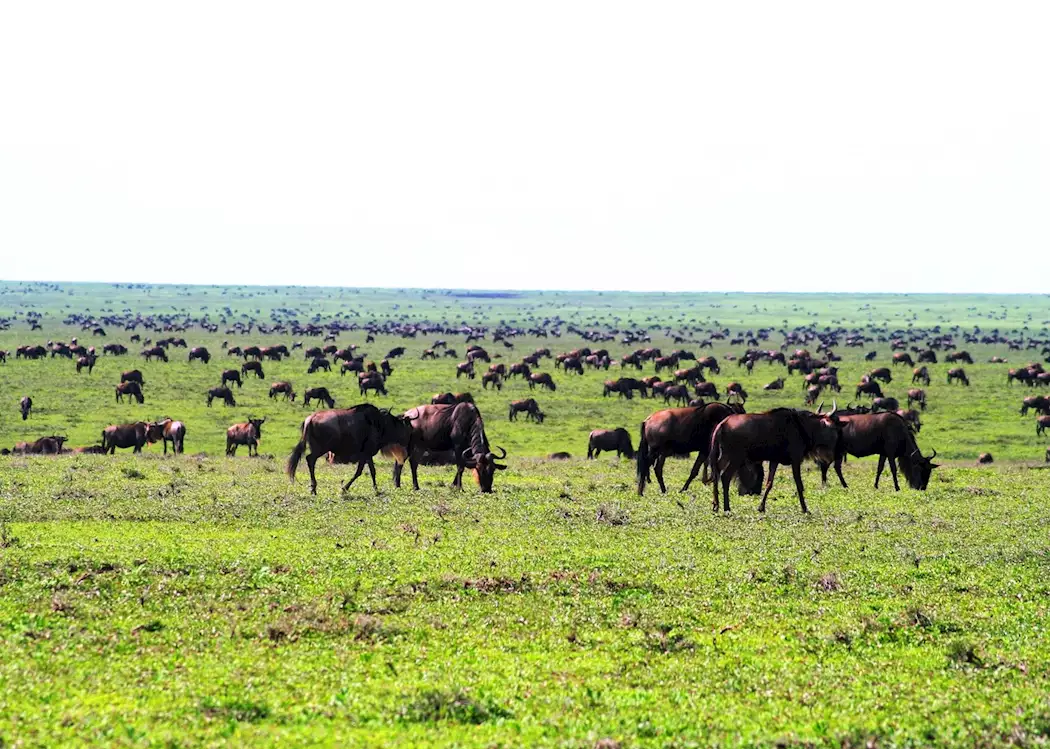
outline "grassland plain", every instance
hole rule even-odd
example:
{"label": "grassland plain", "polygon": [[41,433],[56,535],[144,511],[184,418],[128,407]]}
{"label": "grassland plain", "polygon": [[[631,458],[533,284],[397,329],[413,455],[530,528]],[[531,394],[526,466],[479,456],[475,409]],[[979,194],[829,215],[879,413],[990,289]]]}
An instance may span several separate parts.
{"label": "grassland plain", "polygon": [[[1050,471],[1033,470],[1046,448],[1017,410],[1024,387],[1007,388],[1004,366],[982,363],[995,353],[1022,364],[1038,355],[975,346],[970,389],[945,385],[944,364],[936,365],[919,444],[948,458],[925,493],[871,489],[872,461],[849,462],[850,489],[820,489],[816,472],[805,471],[813,516],[801,517],[787,478],[780,476],[767,518],[741,498],[730,516],[711,514],[708,487],[686,494],[634,494],[633,466],[626,461],[581,459],[590,428],[627,426],[633,437],[655,403],[601,398],[602,373],[570,377],[556,371],[557,393],[530,393],[518,380],[496,394],[454,378],[452,361],[419,362],[426,340],[340,336],[377,356],[406,344],[382,404],[404,410],[443,390],[470,389],[478,399],[491,439],[510,453],[494,495],[449,491],[450,469],[421,468],[423,491],[393,490],[384,461],[378,495],[360,481],[346,497],[337,493],[347,469],[322,467],[317,498],[281,473],[305,410],[265,397],[271,379],[328,385],[342,406],[360,401],[347,377],[306,374],[302,358],[266,365],[266,379],[246,381],[236,408],[204,407],[203,391],[226,365],[220,343],[291,343],[291,338],[213,335],[193,330],[184,337],[219,354],[210,364],[146,364],[136,357],[101,359],[93,374],[78,375],[65,359],[0,364],[0,445],[55,432],[89,445],[107,423],[169,414],[189,425],[186,457],[85,456],[0,458],[0,732],[6,743],[159,745],[250,744],[589,746],[607,738],[628,746],[791,745],[960,746],[1043,745],[1050,733],[1047,633]],[[716,323],[737,330],[765,325],[960,326],[1044,335],[1050,308],[1045,297],[907,297],[567,294],[484,296],[448,292],[6,284],[0,288],[0,316],[36,311],[44,315],[42,331],[19,322],[0,334],[0,349],[76,335],[59,321],[70,312],[128,309],[268,318],[273,310],[299,309],[301,319],[334,315],[498,323],[558,317],[586,329],[600,321],[660,325],[653,344],[668,346],[663,327]],[[752,395],[748,410],[802,403],[797,376],[777,395],[760,389],[784,369],[760,364],[750,378],[730,363],[714,382],[742,381]],[[225,426],[250,414],[266,415],[261,459],[222,458]],[[145,406],[112,402],[121,369],[142,368],[147,381]],[[506,421],[506,403],[527,394],[536,396],[549,418],[543,425]],[[539,344],[563,351],[582,343],[570,334],[560,339],[515,339],[509,362]],[[859,350],[841,349],[844,385],[871,367]],[[28,423],[19,419],[16,399],[28,391],[39,405]],[[676,489],[688,466],[677,460],[667,470]],[[973,465],[982,449],[996,454],[992,469]],[[900,396],[910,379],[901,372],[887,392]],[[566,463],[541,459],[557,449],[577,456]],[[877,343],[878,364],[889,364],[889,346]],[[129,332],[112,330],[106,341],[128,342]]]}

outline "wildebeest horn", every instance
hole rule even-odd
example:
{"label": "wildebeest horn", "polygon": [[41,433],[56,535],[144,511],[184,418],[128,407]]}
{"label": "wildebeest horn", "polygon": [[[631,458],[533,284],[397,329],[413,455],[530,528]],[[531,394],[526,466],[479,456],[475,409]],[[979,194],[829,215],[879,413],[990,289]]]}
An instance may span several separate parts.
{"label": "wildebeest horn", "polygon": [[816,413],[819,414],[823,411],[822,410],[824,402],[822,400],[816,409]]}
{"label": "wildebeest horn", "polygon": [[499,451],[503,454],[496,456],[496,459],[505,459],[507,454],[506,450],[500,446],[496,446],[496,449],[501,450]]}
{"label": "wildebeest horn", "polygon": [[937,452],[936,449],[934,449],[932,454],[926,459],[932,461],[936,456]]}
{"label": "wildebeest horn", "polygon": [[833,409],[831,413],[833,417],[837,411],[837,399],[833,399]]}

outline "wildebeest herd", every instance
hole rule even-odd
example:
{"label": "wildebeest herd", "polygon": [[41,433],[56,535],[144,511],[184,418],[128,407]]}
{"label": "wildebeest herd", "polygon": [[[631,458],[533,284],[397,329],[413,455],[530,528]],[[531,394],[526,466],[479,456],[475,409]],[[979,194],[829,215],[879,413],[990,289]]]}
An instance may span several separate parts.
{"label": "wildebeest herd", "polygon": [[[461,329],[387,322],[360,326],[372,341],[379,334],[412,338],[430,333],[465,336],[465,356],[448,371],[449,378],[473,380],[480,374],[483,389],[498,392],[517,377],[532,391],[559,392],[555,377],[580,377],[588,371],[603,372],[602,396],[663,400],[664,409],[656,411],[641,423],[636,450],[626,428],[594,429],[588,437],[587,458],[609,452],[635,461],[638,494],[653,480],[666,492],[664,469],[667,458],[695,456],[682,492],[699,476],[712,484],[713,506],[729,511],[729,489],[734,477],[741,495],[761,495],[759,510],[764,510],[779,465],[790,467],[802,512],[808,511],[800,466],[808,459],[818,463],[824,485],[832,466],[843,488],[847,486],[841,467],[845,457],[877,456],[876,488],[888,463],[895,490],[900,488],[898,471],[911,489],[926,490],[936,463],[920,449],[917,440],[931,382],[930,364],[974,364],[970,352],[958,349],[954,336],[918,329],[873,338],[858,331],[819,331],[812,327],[778,331],[784,338],[779,350],[759,347],[776,331],[767,328],[733,335],[727,330],[707,330],[692,340],[701,350],[717,340],[747,347],[739,354],[700,356],[682,347],[669,352],[647,345],[616,357],[599,344],[613,342],[625,346],[648,342],[647,331],[604,331],[511,328]],[[470,392],[445,392],[399,415],[367,402],[340,409],[327,387],[313,386],[302,391],[302,406],[325,406],[304,419],[299,439],[286,463],[290,478],[305,457],[315,494],[317,460],[357,465],[346,491],[367,467],[377,488],[374,459],[379,454],[394,458],[394,484],[399,487],[403,465],[409,463],[415,489],[419,464],[455,465],[454,487],[461,487],[463,473],[470,468],[482,492],[490,492],[507,451],[490,446],[481,412]],[[203,393],[208,408],[216,401],[233,408],[246,378],[265,379],[264,362],[283,361],[300,349],[309,373],[357,374],[359,396],[387,396],[394,360],[406,353],[405,346],[394,347],[376,364],[351,345],[340,349],[334,342],[337,335],[355,327],[334,321],[327,325],[257,326],[257,332],[324,337],[331,345],[223,346],[226,356],[242,359],[240,367],[221,370],[220,382]],[[105,426],[98,445],[65,449],[65,437],[54,435],[16,444],[10,452],[32,454],[141,452],[146,445],[158,442],[182,455],[188,431],[184,422],[166,418]],[[762,390],[788,393],[790,377],[801,380],[803,407],[780,407],[753,413],[747,411],[748,391],[740,381],[727,382],[722,389],[708,379],[733,362],[750,377],[759,365],[784,367],[787,374],[771,380]],[[854,399],[870,399],[870,405],[837,405],[841,391],[835,347],[861,347],[880,342],[890,347],[890,366],[876,366],[860,377],[852,392]],[[18,347],[14,360],[69,357],[78,371],[91,376],[99,356],[128,356],[127,346],[110,343],[100,353],[73,340]],[[183,337],[142,338],[136,333],[131,339],[144,345],[140,355],[146,362],[169,362],[173,348],[189,348],[185,361],[208,366],[214,357],[205,346],[189,347]],[[590,344],[555,354],[547,347],[536,348],[513,363],[502,360],[517,337],[560,337],[564,333],[579,335]],[[257,455],[265,419],[253,417],[226,430],[226,455],[235,456],[240,445]],[[128,369],[115,386],[115,400],[144,404],[148,392],[142,370]],[[126,329],[171,330],[172,325],[110,318],[103,321],[72,318],[66,322],[105,337],[105,326],[123,325]],[[1020,383],[1030,388],[1050,386],[1050,376],[1039,362],[1007,371],[1005,384]],[[543,424],[548,415],[533,396],[508,402],[508,417]],[[1050,427],[1050,397],[1034,394],[1022,399],[1021,416],[1035,411],[1037,436]],[[882,391],[901,366],[912,368],[906,407]],[[422,361],[460,358],[442,337],[421,352]],[[961,334],[965,344],[1007,343],[1011,349],[1032,349],[1034,339],[1023,341]],[[290,381],[274,381],[268,398],[295,403],[299,395]],[[971,381],[961,365],[947,368],[945,383],[970,387]],[[26,393],[18,403],[22,421],[30,420],[34,398]],[[489,340],[503,351],[491,354],[479,341]],[[874,349],[862,358],[870,363],[879,357]],[[604,379],[612,366],[623,374]],[[1050,343],[1043,342],[1042,356],[1050,356]],[[555,371],[539,371],[549,360]],[[834,401],[830,411],[822,408],[829,397]],[[641,374],[651,364],[654,375]]]}

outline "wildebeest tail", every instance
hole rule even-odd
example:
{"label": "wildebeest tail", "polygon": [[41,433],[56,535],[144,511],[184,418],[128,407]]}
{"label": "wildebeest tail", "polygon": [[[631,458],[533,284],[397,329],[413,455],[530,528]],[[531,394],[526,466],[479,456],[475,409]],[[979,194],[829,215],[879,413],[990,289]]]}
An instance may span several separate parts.
{"label": "wildebeest tail", "polygon": [[287,461],[286,468],[286,472],[290,479],[294,481],[297,467],[306,449],[307,441],[307,429],[309,421],[309,417],[303,422],[300,440],[291,453]]}
{"label": "wildebeest tail", "polygon": [[724,421],[717,425],[712,433],[708,459],[708,465],[710,478],[713,488],[713,493],[715,508],[717,509],[719,498],[720,470],[719,465],[721,457],[721,450],[720,437]]}
{"label": "wildebeest tail", "polygon": [[637,487],[639,495],[643,495],[644,491],[645,485],[650,478],[649,451],[645,433],[645,422],[642,422],[640,429],[639,446],[636,455],[636,463]]}

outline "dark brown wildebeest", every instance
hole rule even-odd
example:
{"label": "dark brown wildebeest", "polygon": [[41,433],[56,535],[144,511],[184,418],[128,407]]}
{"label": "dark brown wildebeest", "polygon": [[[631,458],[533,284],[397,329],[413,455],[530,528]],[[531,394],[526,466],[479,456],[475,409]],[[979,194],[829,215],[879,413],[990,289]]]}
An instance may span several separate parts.
{"label": "dark brown wildebeest", "polygon": [[307,374],[311,374],[322,369],[327,372],[331,372],[331,365],[329,361],[322,357],[316,357],[312,359],[307,371]]}
{"label": "dark brown wildebeest", "polygon": [[[419,457],[424,451],[439,452],[452,450],[457,470],[451,486],[462,489],[462,474],[466,468],[471,468],[482,493],[491,493],[496,470],[505,470],[507,466],[496,463],[506,457],[506,451],[499,447],[500,455],[490,449],[481,414],[473,403],[462,403],[454,405],[425,405],[409,410],[405,415],[410,421],[412,428],[408,458],[414,489],[419,490],[417,467],[420,461]],[[400,487],[402,464],[394,464],[394,482],[396,487]]]}
{"label": "dark brown wildebeest", "polygon": [[362,404],[349,409],[317,411],[306,418],[302,424],[300,440],[288,458],[286,472],[294,481],[297,466],[307,449],[306,460],[310,475],[312,495],[317,493],[315,466],[318,459],[331,452],[334,463],[358,463],[354,476],[341,489],[345,493],[368,465],[375,491],[377,491],[374,457],[379,452],[393,457],[399,465],[406,460],[412,432],[408,418],[393,415],[370,404]]}
{"label": "dark brown wildebeest", "polygon": [[374,361],[368,361],[365,365],[365,372],[369,373],[373,373],[378,372],[378,368]]}
{"label": "dark brown wildebeest", "polygon": [[961,362],[972,365],[974,362],[970,354],[966,350],[946,354],[945,360],[950,363]]}
{"label": "dark brown wildebeest", "polygon": [[672,399],[676,401],[679,406],[685,406],[689,400],[689,392],[686,385],[669,385],[664,389],[663,394],[665,404],[669,404]]}
{"label": "dark brown wildebeest", "polygon": [[876,350],[873,350],[866,353],[865,358],[864,356],[865,361],[872,361],[876,359],[878,354]]}
{"label": "dark brown wildebeest", "polygon": [[1008,386],[1014,380],[1031,386],[1036,374],[1027,368],[1013,369],[1012,368],[1008,370],[1007,381]]}
{"label": "dark brown wildebeest", "polygon": [[878,383],[872,380],[859,382],[856,389],[855,397],[859,397],[863,394],[873,398],[884,396]]}
{"label": "dark brown wildebeest", "polygon": [[387,359],[383,359],[380,363],[379,368],[381,373],[383,374],[384,378],[389,377],[393,371],[392,367]]}
{"label": "dark brown wildebeest", "polygon": [[377,394],[388,395],[384,380],[381,374],[377,372],[365,372],[358,374],[359,391],[362,396],[367,396],[368,390],[374,390]]}
{"label": "dark brown wildebeest", "polygon": [[123,402],[123,397],[128,396],[137,400],[139,404],[144,404],[144,397],[139,383],[134,381],[129,381],[118,384],[115,389],[115,400],[118,402]]}
{"label": "dark brown wildebeest", "polygon": [[914,362],[910,354],[903,352],[893,353],[892,360],[893,365],[905,364],[914,367]]}
{"label": "dark brown wildebeest", "polygon": [[432,349],[425,349],[421,356],[421,360],[431,359],[436,360],[438,357],[437,353]]}
{"label": "dark brown wildebeest", "polygon": [[529,389],[533,389],[537,386],[547,389],[551,391],[556,391],[556,386],[550,374],[548,373],[531,373],[528,380]]}
{"label": "dark brown wildebeest", "polygon": [[970,383],[963,368],[953,368],[948,370],[947,377],[947,383],[950,384],[954,381],[960,382],[964,385],[969,386]]}
{"label": "dark brown wildebeest", "polygon": [[242,386],[242,382],[241,373],[237,370],[232,369],[228,370],[224,370],[221,377],[221,385],[225,386],[229,383],[236,383],[240,389]]}
{"label": "dark brown wildebeest", "polygon": [[516,375],[520,375],[524,378],[528,378],[531,373],[529,365],[523,362],[511,364],[508,371],[508,378]]}
{"label": "dark brown wildebeest", "polygon": [[487,389],[490,383],[498,391],[502,389],[502,380],[500,374],[497,372],[485,372],[481,378],[483,389]]}
{"label": "dark brown wildebeest", "polygon": [[912,407],[913,403],[918,403],[921,410],[926,411],[926,395],[924,389],[915,389],[909,389],[907,395],[907,405],[909,409]]}
{"label": "dark brown wildebeest", "polygon": [[247,361],[242,364],[241,371],[242,375],[246,375],[250,372],[255,374],[258,379],[265,379],[264,371],[261,362],[257,360]]}
{"label": "dark brown wildebeest", "polygon": [[405,347],[395,347],[389,351],[385,358],[397,358],[403,356],[405,352]]}
{"label": "dark brown wildebeest", "polygon": [[167,443],[171,441],[174,454],[182,454],[184,450],[184,441],[186,433],[185,425],[180,421],[174,421],[169,418],[165,418],[148,424],[147,441],[151,443],[162,441],[165,455],[167,451]]}
{"label": "dark brown wildebeest", "polygon": [[164,348],[160,346],[156,346],[144,350],[139,354],[144,357],[147,362],[151,362],[153,358],[157,358],[165,362],[169,361],[167,354]]}
{"label": "dark brown wildebeest", "polygon": [[82,369],[86,367],[88,369],[88,373],[91,374],[96,361],[96,356],[81,356],[76,361],[76,372],[80,373]]}
{"label": "dark brown wildebeest", "polygon": [[307,389],[304,394],[303,407],[309,406],[311,400],[316,400],[326,405],[328,409],[333,409],[335,405],[335,400],[330,395],[326,387],[317,387]]}
{"label": "dark brown wildebeest", "polygon": [[646,392],[646,384],[634,378],[620,378],[616,380],[607,380],[604,384],[603,397],[607,397],[611,393],[615,392],[621,397],[629,399],[633,397],[632,390],[638,390],[644,397]]}
{"label": "dark brown wildebeest", "polygon": [[[726,387],[727,401],[732,396],[739,398],[741,402],[745,402],[748,397],[747,393],[741,384],[737,382],[730,382]],[[700,394],[698,389],[697,394]]]}
{"label": "dark brown wildebeest", "polygon": [[470,347],[467,351],[466,356],[468,361],[473,362],[477,360],[483,361],[487,363],[491,361],[489,354],[481,347]]}
{"label": "dark brown wildebeest", "polygon": [[248,359],[250,357],[259,360],[262,358],[262,351],[260,346],[254,345],[243,348],[242,355],[244,359]]}
{"label": "dark brown wildebeest", "polygon": [[306,360],[325,356],[322,348],[317,346],[309,348],[304,350],[304,358]]}
{"label": "dark brown wildebeest", "polygon": [[562,360],[561,364],[566,373],[575,372],[580,375],[584,374],[583,364],[580,358],[570,356]]}
{"label": "dark brown wildebeest", "polygon": [[206,347],[195,347],[190,350],[188,354],[188,362],[191,362],[195,360],[199,360],[206,364],[210,362],[211,355]]}
{"label": "dark brown wildebeest", "polygon": [[454,393],[448,392],[433,395],[431,399],[431,405],[450,405],[455,403],[455,398]]}
{"label": "dark brown wildebeest", "polygon": [[249,417],[248,422],[234,424],[227,429],[226,456],[235,456],[238,445],[247,445],[249,452],[251,458],[253,447],[258,457],[258,444],[261,439],[261,427],[266,418],[258,419]]}
{"label": "dark brown wildebeest", "polygon": [[807,390],[804,402],[806,406],[816,403],[822,392],[822,387],[819,385],[811,385]]}
{"label": "dark brown wildebeest", "polygon": [[354,372],[359,373],[364,371],[364,361],[361,359],[352,359],[348,361],[343,361],[340,367],[340,372],[341,376],[345,376],[348,372]]}
{"label": "dark brown wildebeest", "polygon": [[210,388],[206,393],[207,401],[207,406],[211,408],[213,399],[222,399],[226,406],[237,406],[231,389],[225,386]]}
{"label": "dark brown wildebeest", "polygon": [[70,451],[75,454],[105,454],[106,451],[103,445],[94,445],[90,446],[83,446],[74,448]]}
{"label": "dark brown wildebeest", "polygon": [[994,459],[992,454],[986,452],[980,454],[977,461],[979,465],[984,465],[993,463]]}
{"label": "dark brown wildebeest", "polygon": [[537,423],[542,424],[545,416],[534,399],[530,398],[526,399],[513,401],[509,404],[508,419],[512,421],[516,420],[518,413],[525,413],[526,420],[531,419]]}
{"label": "dark brown wildebeest", "polygon": [[777,378],[777,379],[767,384],[762,388],[765,390],[783,390],[785,381],[784,378]]}
{"label": "dark brown wildebeest", "polygon": [[1050,398],[1043,396],[1031,396],[1023,399],[1022,406],[1019,413],[1025,417],[1030,409],[1034,409],[1038,414],[1046,415],[1050,415]]}
{"label": "dark brown wildebeest", "polygon": [[1038,436],[1042,435],[1047,428],[1050,427],[1050,416],[1038,416],[1036,420],[1036,435]]}
{"label": "dark brown wildebeest", "polygon": [[718,399],[719,395],[715,383],[711,382],[697,383],[694,389],[694,394],[699,397],[704,397]]}
{"label": "dark brown wildebeest", "polygon": [[778,465],[791,465],[801,511],[808,514],[801,475],[801,463],[805,458],[815,457],[833,460],[840,440],[843,426],[834,411],[827,415],[786,408],[778,408],[765,413],[730,415],[716,427],[711,437],[709,464],[713,486],[713,509],[718,510],[719,488],[721,483],[723,511],[729,512],[729,485],[734,475],[747,463],[769,462],[769,469],[758,512],[764,512]]}
{"label": "dark brown wildebeest", "polygon": [[920,433],[922,425],[920,420],[920,416],[919,412],[912,409],[903,410],[899,409],[895,412],[913,429],[916,434]]}
{"label": "dark brown wildebeest", "polygon": [[993,356],[988,360],[990,364],[991,363],[1007,363],[1006,359],[999,356]]}
{"label": "dark brown wildebeest", "polygon": [[102,448],[110,454],[114,454],[116,448],[125,449],[131,447],[135,453],[141,453],[143,447],[147,442],[149,425],[144,422],[107,426],[102,432]]}
{"label": "dark brown wildebeest", "polygon": [[567,452],[561,451],[548,454],[547,459],[550,460],[567,460],[571,459],[571,454]]}
{"label": "dark brown wildebeest", "polygon": [[918,490],[925,490],[933,469],[937,467],[932,461],[936,454],[936,449],[929,458],[922,456],[912,431],[905,419],[896,413],[847,414],[839,417],[843,425],[842,438],[833,461],[820,460],[822,481],[826,486],[827,466],[833,462],[842,487],[848,488],[841,471],[841,464],[846,453],[856,457],[880,456],[875,479],[875,489],[887,460],[889,461],[895,489],[899,491],[897,475],[897,461],[901,467],[910,486]]}
{"label": "dark brown wildebeest", "polygon": [[625,428],[618,428],[613,430],[599,429],[590,432],[587,453],[587,458],[592,459],[598,457],[602,451],[616,452],[618,458],[623,457],[634,459],[634,451],[629,434]]}
{"label": "dark brown wildebeest", "polygon": [[276,398],[279,394],[283,394],[286,400],[295,401],[296,395],[291,383],[286,381],[273,382],[269,391],[269,398]]}
{"label": "dark brown wildebeest", "polygon": [[466,362],[462,362],[456,365],[456,378],[458,379],[462,376],[466,376],[470,379],[475,379],[475,372],[472,360]]}
{"label": "dark brown wildebeest", "polygon": [[872,412],[885,411],[897,411],[900,407],[897,399],[892,397],[882,397],[878,398],[875,398],[872,403]]}
{"label": "dark brown wildebeest", "polygon": [[243,352],[240,347],[235,346],[235,347],[228,348],[226,352],[228,356],[241,356]]}
{"label": "dark brown wildebeest", "polygon": [[145,384],[142,374],[138,369],[122,372],[120,380],[122,383],[127,382],[135,382],[142,386]]}
{"label": "dark brown wildebeest", "polygon": [[287,348],[284,344],[277,346],[260,347],[260,353],[262,358],[272,361],[281,361],[283,357],[290,355]]}
{"label": "dark brown wildebeest", "polygon": [[925,366],[913,369],[912,384],[922,383],[927,386],[930,386],[931,379],[928,370],[929,369]]}
{"label": "dark brown wildebeest", "polygon": [[892,381],[892,376],[890,370],[884,367],[882,368],[878,368],[871,370],[868,374],[869,379],[874,380],[878,380],[888,384]]}
{"label": "dark brown wildebeest", "polygon": [[676,382],[700,383],[705,381],[702,371],[702,368],[698,365],[694,365],[693,367],[680,369],[676,370],[674,374],[674,378]]}
{"label": "dark brown wildebeest", "polygon": [[938,363],[937,354],[931,349],[926,349],[919,352],[917,358],[917,362],[921,364],[924,363],[930,363],[934,364]]}
{"label": "dark brown wildebeest", "polygon": [[693,452],[699,453],[681,491],[686,491],[707,461],[711,434],[717,424],[729,415],[743,413],[743,407],[735,404],[710,403],[700,407],[675,408],[658,411],[650,415],[641,425],[636,470],[638,494],[644,494],[645,485],[651,481],[650,468],[655,475],[661,492],[667,492],[663,477],[664,463],[668,457],[675,456],[687,457]]}
{"label": "dark brown wildebeest", "polygon": [[12,452],[19,454],[43,454],[52,455],[61,453],[63,444],[68,439],[64,436],[54,435],[38,439],[32,442],[19,442],[15,444]]}
{"label": "dark brown wildebeest", "polygon": [[33,404],[31,397],[27,396],[23,396],[20,400],[20,410],[23,421],[27,420],[32,410]]}
{"label": "dark brown wildebeest", "polygon": [[679,358],[673,354],[668,356],[658,357],[654,359],[655,370],[658,374],[663,369],[673,369],[678,366]]}

